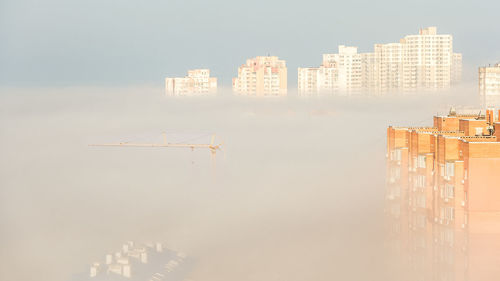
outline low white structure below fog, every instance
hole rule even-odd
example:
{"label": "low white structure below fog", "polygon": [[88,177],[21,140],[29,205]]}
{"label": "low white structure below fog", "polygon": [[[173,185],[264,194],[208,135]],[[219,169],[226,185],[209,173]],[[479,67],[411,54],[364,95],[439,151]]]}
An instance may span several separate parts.
{"label": "low white structure below fog", "polygon": [[151,280],[158,281],[167,280],[178,281],[185,280],[185,277],[190,270],[190,263],[186,261],[186,255],[181,252],[177,252],[164,248],[161,243],[147,243],[138,245],[132,241],[123,244],[119,251],[106,254],[102,262],[94,262],[90,267],[88,274],[81,274],[72,279],[76,281],[132,280]]}

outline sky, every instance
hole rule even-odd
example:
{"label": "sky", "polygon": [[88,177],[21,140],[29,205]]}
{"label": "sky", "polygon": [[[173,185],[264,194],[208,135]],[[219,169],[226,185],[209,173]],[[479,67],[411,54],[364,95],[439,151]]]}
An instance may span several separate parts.
{"label": "sky", "polygon": [[259,0],[247,1],[221,0],[204,1],[182,0],[150,0],[146,1],[114,0],[67,1],[61,0],[1,0],[0,7],[0,85],[12,87],[107,86],[121,86],[147,84],[162,87],[165,76],[184,76],[189,68],[209,68],[222,86],[230,86],[232,77],[236,76],[237,67],[253,56],[272,54],[286,60],[289,71],[289,87],[293,88],[296,82],[296,67],[319,66],[322,54],[336,52],[339,44],[358,46],[360,52],[372,51],[374,43],[396,42],[405,35],[417,33],[419,28],[437,25],[439,33],[454,34],[454,51],[464,53],[464,80],[473,83],[476,78],[477,66],[500,62],[500,30],[498,23],[499,0],[470,1],[465,0],[419,1],[384,0],[322,1]]}

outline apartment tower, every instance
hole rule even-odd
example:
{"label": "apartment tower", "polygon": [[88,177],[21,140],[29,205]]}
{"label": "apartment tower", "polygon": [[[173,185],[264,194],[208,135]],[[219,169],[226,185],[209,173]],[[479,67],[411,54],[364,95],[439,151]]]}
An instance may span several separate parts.
{"label": "apartment tower", "polygon": [[165,78],[165,88],[167,96],[176,96],[195,95],[199,95],[214,94],[217,89],[217,78],[210,77],[210,69],[195,69],[188,71],[188,75],[185,77],[170,78],[170,77]]}
{"label": "apartment tower", "polygon": [[500,98],[500,63],[498,63],[493,66],[483,67],[479,67],[479,91],[480,97],[485,107],[489,106],[493,106],[499,104]]}
{"label": "apartment tower", "polygon": [[500,273],[500,215],[500,145],[500,126],[498,115],[493,109],[487,109],[485,114],[458,114],[452,109],[448,115],[433,116],[433,126],[425,127],[389,127],[387,131],[387,212],[389,220],[388,230],[395,244],[409,262],[408,280],[447,280],[451,281],[470,280],[497,280]]}
{"label": "apartment tower", "polygon": [[362,56],[357,51],[357,47],[353,47],[340,45],[336,54],[324,54],[321,66],[316,68],[298,68],[298,88],[299,92],[308,94],[315,93],[332,93],[349,94],[362,90]]}
{"label": "apartment tower", "polygon": [[[425,89],[435,90],[436,89],[448,89],[452,83],[452,78],[457,76],[451,72],[458,68],[453,66],[454,60],[460,58],[453,55],[453,39],[452,35],[444,34],[437,34],[437,27],[430,27],[419,30],[419,35],[407,35],[402,39],[404,56],[403,65],[403,90],[410,91]],[[455,64],[460,63],[455,60]]]}
{"label": "apartment tower", "polygon": [[250,96],[286,96],[287,92],[287,73],[286,62],[275,56],[257,56],[256,58],[248,59],[245,64],[240,66],[238,69],[238,77],[233,78],[233,91],[238,94]]}
{"label": "apartment tower", "polygon": [[[360,91],[373,94],[384,94],[392,92],[403,92],[430,91],[448,89],[452,84],[460,82],[462,70],[462,55],[453,52],[453,40],[452,35],[444,34],[438,34],[436,27],[421,28],[418,35],[407,35],[397,43],[375,44],[373,53],[357,53],[357,47],[348,47],[341,45],[337,54],[323,54],[323,64],[318,68],[299,68],[298,75],[298,88],[300,94],[307,94],[311,91],[316,92],[352,93]],[[323,80],[323,73],[326,69],[333,74],[331,81]]]}

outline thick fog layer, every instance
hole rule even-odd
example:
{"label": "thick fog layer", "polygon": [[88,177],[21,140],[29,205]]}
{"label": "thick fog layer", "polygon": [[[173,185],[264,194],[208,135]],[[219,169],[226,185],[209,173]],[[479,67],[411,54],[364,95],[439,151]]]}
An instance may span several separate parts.
{"label": "thick fog layer", "polygon": [[[88,272],[88,265],[120,247],[122,241],[164,241],[166,247],[184,252],[197,261],[190,279],[207,281],[240,280],[333,280],[398,280],[397,273],[387,271],[387,265],[394,262],[384,251],[383,214],[385,174],[386,130],[387,125],[432,125],[432,115],[458,100],[454,95],[436,96],[379,98],[289,98],[251,99],[231,96],[204,98],[165,98],[160,89],[139,87],[132,89],[104,88],[26,89],[3,89],[0,101],[0,242],[0,280],[70,280],[75,273]],[[209,151],[201,149],[162,148],[90,147],[91,143],[137,140],[143,142],[160,142],[163,131],[172,142],[210,143],[210,133],[217,133],[216,143],[223,142],[224,151],[217,152],[215,163],[211,162]]]}

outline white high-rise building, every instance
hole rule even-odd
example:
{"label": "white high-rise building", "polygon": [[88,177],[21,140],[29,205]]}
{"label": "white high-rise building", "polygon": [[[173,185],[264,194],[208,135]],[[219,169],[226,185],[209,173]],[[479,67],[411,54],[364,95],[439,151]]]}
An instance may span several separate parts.
{"label": "white high-rise building", "polygon": [[360,90],[362,85],[361,68],[361,54],[357,54],[357,47],[348,47],[341,45],[337,54],[323,54],[323,64],[318,68],[298,68],[298,89],[300,94],[323,93],[341,93],[348,94]]}
{"label": "white high-rise building", "polygon": [[361,54],[357,54],[357,47],[348,47],[341,45],[339,47],[339,52],[337,57],[338,79],[338,90],[343,93],[348,93],[357,91],[361,90],[362,82],[361,71],[362,67],[361,64]]}
{"label": "white high-rise building", "polygon": [[257,56],[256,58],[248,59],[245,64],[240,66],[238,69],[238,77],[233,78],[233,91],[238,94],[252,96],[286,96],[287,92],[287,72],[286,63],[284,60],[280,60],[275,56]]}
{"label": "white high-rise building", "polygon": [[452,74],[451,80],[452,84],[456,84],[461,82],[462,78],[462,54],[460,53],[453,53],[452,62],[452,70],[451,74]]}
{"label": "white high-rise building", "polygon": [[338,79],[338,54],[323,54],[323,62],[320,67],[298,68],[298,87],[299,93],[303,94],[307,94],[332,93],[338,91],[339,86]]}
{"label": "white high-rise building", "polygon": [[372,85],[374,83],[377,92],[380,93],[392,92],[401,90],[403,85],[403,61],[404,63],[403,52],[404,45],[400,43],[389,43],[387,44],[375,44],[374,48],[376,60],[375,62],[376,66],[375,67],[378,71],[377,75],[373,77]]}
{"label": "white high-rise building", "polygon": [[304,92],[311,94],[317,94],[319,93],[321,89],[320,74],[320,68],[318,67],[313,67],[309,68],[298,68],[298,87],[299,91]]}
{"label": "white high-rise building", "polygon": [[195,69],[188,71],[188,75],[186,77],[168,78],[170,77],[165,78],[165,85],[166,95],[171,96],[196,95],[200,95],[213,94],[217,91],[217,78],[210,77],[210,69]]}
{"label": "white high-rise building", "polygon": [[[407,35],[399,43],[375,44],[373,53],[357,53],[357,47],[339,46],[339,54],[323,54],[323,64],[318,68],[299,69],[299,92],[303,94],[313,90],[319,92],[326,90],[349,93],[360,91],[382,94],[392,92],[405,92],[447,89],[454,83],[460,82],[462,70],[462,54],[453,53],[453,39],[451,35],[438,34],[435,26],[419,30],[419,35]],[[333,71],[335,79],[321,81],[321,71],[327,69]],[[334,86],[324,87],[326,81],[333,82]],[[325,62],[333,62],[332,66],[328,67]]]}
{"label": "white high-rise building", "polygon": [[498,63],[493,66],[483,67],[479,67],[479,89],[480,97],[482,101],[484,106],[498,106],[500,103],[500,63]]}
{"label": "white high-rise building", "polygon": [[366,91],[374,91],[372,92],[378,91],[380,86],[377,82],[380,77],[380,71],[378,63],[379,59],[379,54],[375,53],[361,53],[361,77],[362,81],[361,88]]}
{"label": "white high-rise building", "polygon": [[452,74],[454,58],[453,51],[453,39],[452,35],[442,34],[437,34],[437,27],[429,27],[420,30],[418,35],[406,35],[402,41],[403,45],[403,91],[426,90],[445,89],[449,88],[452,82]]}

